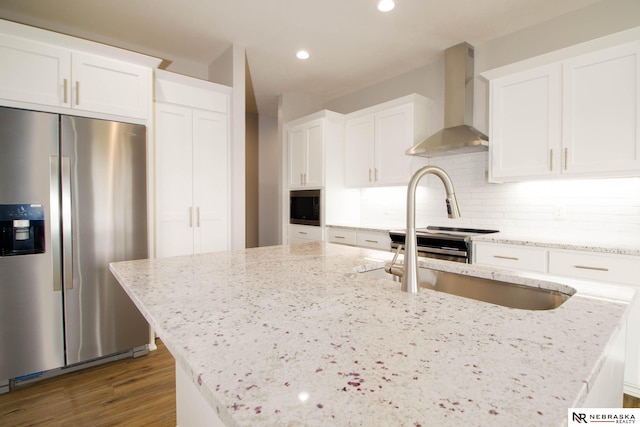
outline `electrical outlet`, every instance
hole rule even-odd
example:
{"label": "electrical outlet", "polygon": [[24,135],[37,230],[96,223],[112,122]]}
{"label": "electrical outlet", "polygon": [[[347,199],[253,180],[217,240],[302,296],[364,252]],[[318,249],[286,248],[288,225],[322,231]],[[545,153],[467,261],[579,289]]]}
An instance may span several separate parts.
{"label": "electrical outlet", "polygon": [[557,221],[565,220],[566,216],[566,209],[564,205],[556,205],[554,208],[553,214],[554,220],[559,220]]}

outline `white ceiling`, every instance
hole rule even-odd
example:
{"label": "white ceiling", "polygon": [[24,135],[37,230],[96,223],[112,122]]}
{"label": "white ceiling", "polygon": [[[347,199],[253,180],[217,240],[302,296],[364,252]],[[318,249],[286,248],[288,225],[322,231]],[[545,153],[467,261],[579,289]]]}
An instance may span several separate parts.
{"label": "white ceiling", "polygon": [[[234,42],[245,47],[258,106],[261,113],[272,113],[280,93],[305,93],[322,103],[433,62],[439,58],[443,50],[462,41],[476,45],[595,3],[600,0],[396,0],[396,9],[384,15],[376,10],[376,0],[0,0],[0,17],[157,56],[174,63],[176,69],[206,70],[208,65]],[[311,58],[303,62],[294,57],[300,47],[311,52]]]}

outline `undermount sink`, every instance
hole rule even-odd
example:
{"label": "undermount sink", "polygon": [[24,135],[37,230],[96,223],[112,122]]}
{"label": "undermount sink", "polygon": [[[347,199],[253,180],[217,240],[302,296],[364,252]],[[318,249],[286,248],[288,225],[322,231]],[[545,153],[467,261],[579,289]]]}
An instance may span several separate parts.
{"label": "undermount sink", "polygon": [[[419,268],[419,276],[420,288],[428,289],[512,308],[531,310],[550,310],[558,307],[570,298],[571,294],[564,293],[560,291],[533,287],[489,279],[431,269]],[[400,286],[398,278],[388,273],[381,268],[360,273],[366,275],[389,280]]]}

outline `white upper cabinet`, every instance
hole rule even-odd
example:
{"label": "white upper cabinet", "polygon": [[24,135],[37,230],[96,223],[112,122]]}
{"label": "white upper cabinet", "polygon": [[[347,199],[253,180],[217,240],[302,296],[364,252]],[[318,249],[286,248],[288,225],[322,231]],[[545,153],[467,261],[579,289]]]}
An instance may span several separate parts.
{"label": "white upper cabinet", "polygon": [[319,187],[323,185],[323,169],[324,161],[323,157],[324,125],[323,119],[317,119],[294,127],[289,130],[289,188]]}
{"label": "white upper cabinet", "polygon": [[563,172],[572,174],[593,173],[623,173],[640,174],[640,44],[632,44],[576,58],[565,62],[563,73],[563,137],[564,157]]}
{"label": "white upper cabinet", "polygon": [[560,90],[561,70],[560,65],[553,65],[506,77],[491,83],[491,112],[490,155],[492,178],[498,180],[519,176],[536,177],[550,176],[558,173],[560,165],[557,159],[561,145],[561,122],[560,118],[561,96]]}
{"label": "white upper cabinet", "polygon": [[[288,156],[288,185],[290,189],[311,188],[318,188],[326,186],[328,175],[334,175],[334,164],[342,165],[342,159],[338,158],[337,148],[342,147],[344,115],[326,110],[286,123]],[[336,176],[328,176],[330,180],[335,180]]]}
{"label": "white upper cabinet", "polygon": [[345,127],[345,185],[351,187],[369,186],[375,180],[377,173],[375,169],[376,158],[375,153],[375,119],[373,115],[347,120]]}
{"label": "white upper cabinet", "polygon": [[[152,101],[152,68],[160,61],[153,58],[35,28],[0,20],[0,99],[14,106],[30,108],[31,103],[44,111],[65,112],[61,109],[122,116],[145,120],[149,118]],[[83,52],[77,48],[88,49]],[[140,63],[129,62],[139,60]]]}
{"label": "white upper cabinet", "polygon": [[497,182],[543,178],[636,176],[640,174],[640,43],[636,42],[579,56],[572,59],[490,80],[490,180]]}
{"label": "white upper cabinet", "polygon": [[6,35],[0,34],[0,84],[0,98],[53,106],[70,106],[68,95],[71,71],[71,53],[67,50],[48,45]]}
{"label": "white upper cabinet", "polygon": [[148,105],[151,98],[150,85],[152,78],[152,73],[150,69],[108,58],[92,55],[77,53],[72,53],[72,83],[69,97],[73,103],[72,108],[130,117],[145,118],[148,114]]}
{"label": "white upper cabinet", "polygon": [[428,99],[417,95],[405,97],[349,114],[345,125],[345,186],[352,187],[402,185],[407,183],[411,174],[411,157],[406,155],[405,151],[427,136],[427,111]]}

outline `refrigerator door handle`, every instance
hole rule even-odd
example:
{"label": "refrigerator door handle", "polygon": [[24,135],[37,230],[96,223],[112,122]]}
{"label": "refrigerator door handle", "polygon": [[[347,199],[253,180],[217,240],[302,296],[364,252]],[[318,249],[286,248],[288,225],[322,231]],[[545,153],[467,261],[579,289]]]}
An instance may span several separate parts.
{"label": "refrigerator door handle", "polygon": [[59,156],[50,156],[50,222],[49,226],[51,239],[50,246],[53,270],[53,291],[62,291],[61,258],[60,223],[59,190]]}
{"label": "refrigerator door handle", "polygon": [[70,157],[62,157],[61,190],[62,218],[62,240],[63,262],[63,277],[65,290],[73,289],[73,267],[72,258],[73,252],[71,212],[71,182]]}

